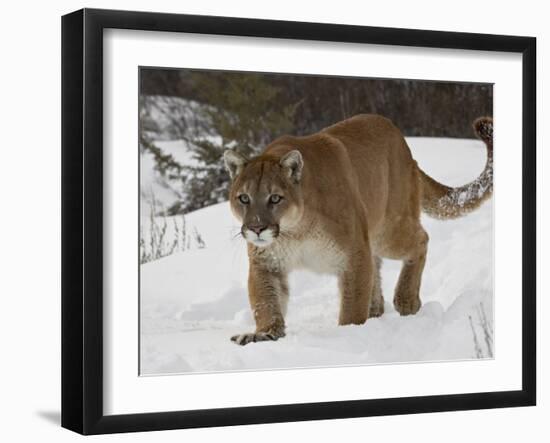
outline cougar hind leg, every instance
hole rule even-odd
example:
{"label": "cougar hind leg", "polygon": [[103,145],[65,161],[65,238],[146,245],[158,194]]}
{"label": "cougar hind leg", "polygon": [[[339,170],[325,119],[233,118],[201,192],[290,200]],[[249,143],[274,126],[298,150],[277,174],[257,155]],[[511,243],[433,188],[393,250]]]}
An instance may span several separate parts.
{"label": "cougar hind leg", "polygon": [[403,264],[396,287],[393,301],[395,309],[402,315],[409,315],[416,314],[421,306],[421,300],[419,295],[422,276],[426,260],[427,249],[429,237],[419,223],[413,230],[410,244],[402,258]]}

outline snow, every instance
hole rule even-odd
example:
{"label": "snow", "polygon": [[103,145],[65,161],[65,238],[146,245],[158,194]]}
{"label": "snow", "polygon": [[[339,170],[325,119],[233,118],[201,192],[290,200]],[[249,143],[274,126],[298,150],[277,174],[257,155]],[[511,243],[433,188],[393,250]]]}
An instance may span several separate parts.
{"label": "snow", "polygon": [[[225,202],[186,215],[186,226],[196,227],[204,241],[205,248],[191,247],[181,252],[141,265],[140,298],[141,329],[140,334],[140,371],[142,375],[334,366],[467,359],[492,357],[486,345],[480,309],[484,311],[489,323],[488,333],[492,336],[493,302],[493,265],[492,198],[478,210],[458,220],[440,221],[423,216],[422,222],[431,239],[421,291],[422,307],[415,316],[399,317],[391,302],[401,262],[383,260],[382,283],[386,303],[384,315],[359,326],[337,326],[338,310],[338,295],[335,277],[297,271],[290,276],[290,300],[286,319],[287,336],[279,341],[256,343],[241,347],[229,341],[232,335],[254,331],[254,325],[247,298],[247,258],[245,242],[237,233],[240,229]],[[408,138],[413,155],[425,172],[447,185],[458,186],[474,179],[483,169],[486,158],[484,145],[476,140]],[[476,351],[472,326],[477,336],[478,346]]]}

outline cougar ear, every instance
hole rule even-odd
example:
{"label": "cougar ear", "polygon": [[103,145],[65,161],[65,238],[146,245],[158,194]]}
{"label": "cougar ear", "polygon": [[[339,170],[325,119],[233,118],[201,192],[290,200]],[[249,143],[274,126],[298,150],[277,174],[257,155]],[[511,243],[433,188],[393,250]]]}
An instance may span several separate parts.
{"label": "cougar ear", "polygon": [[228,149],[224,153],[224,161],[226,168],[230,175],[231,179],[233,179],[240,174],[246,163],[246,159],[240,154],[233,150]]}
{"label": "cougar ear", "polygon": [[303,159],[301,153],[297,150],[292,150],[283,156],[280,161],[281,166],[286,170],[290,179],[296,183],[300,181],[302,173],[303,165]]}

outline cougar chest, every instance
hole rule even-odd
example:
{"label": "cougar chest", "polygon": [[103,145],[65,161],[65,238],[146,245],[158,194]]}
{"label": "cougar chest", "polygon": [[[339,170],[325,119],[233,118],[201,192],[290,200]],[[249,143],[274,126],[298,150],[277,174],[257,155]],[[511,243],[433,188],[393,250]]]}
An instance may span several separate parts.
{"label": "cougar chest", "polygon": [[293,248],[293,253],[291,257],[290,264],[290,269],[304,269],[323,274],[336,274],[340,272],[345,265],[346,257],[341,248],[331,239],[319,232],[313,232],[302,240],[297,240]]}

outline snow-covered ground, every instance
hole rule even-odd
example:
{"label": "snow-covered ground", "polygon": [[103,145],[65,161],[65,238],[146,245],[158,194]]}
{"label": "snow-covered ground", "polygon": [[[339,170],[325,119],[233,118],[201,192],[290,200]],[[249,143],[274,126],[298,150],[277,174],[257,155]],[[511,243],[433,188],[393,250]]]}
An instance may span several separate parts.
{"label": "snow-covered ground", "polygon": [[[233,334],[253,331],[254,324],[248,304],[246,287],[247,257],[244,239],[235,236],[239,228],[231,214],[227,203],[218,204],[186,215],[187,230],[197,228],[206,246],[202,248],[193,245],[185,250],[141,266],[141,350],[141,375],[348,365],[479,358],[491,356],[483,330],[481,308],[491,326],[493,319],[493,262],[492,199],[477,211],[461,219],[441,222],[423,216],[423,224],[430,236],[429,250],[421,291],[423,305],[417,316],[399,317],[392,305],[393,291],[400,267],[400,262],[385,260],[382,269],[383,288],[387,313],[360,326],[337,326],[338,296],[335,277],[296,271],[290,278],[290,300],[287,318],[287,336],[279,341],[252,344],[242,347],[230,342]],[[474,179],[483,168],[486,156],[484,145],[475,140],[408,138],[414,157],[427,173],[446,184],[457,186]]]}

